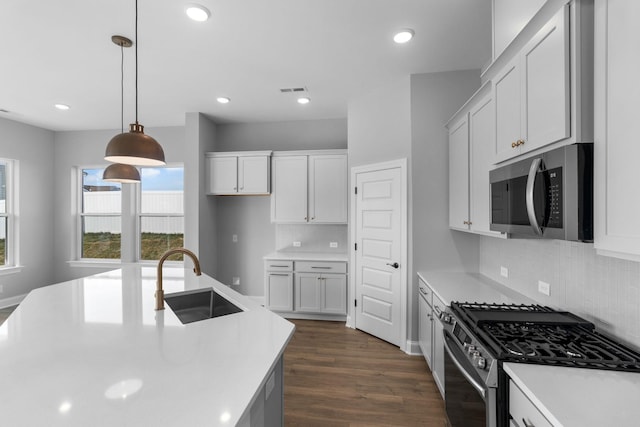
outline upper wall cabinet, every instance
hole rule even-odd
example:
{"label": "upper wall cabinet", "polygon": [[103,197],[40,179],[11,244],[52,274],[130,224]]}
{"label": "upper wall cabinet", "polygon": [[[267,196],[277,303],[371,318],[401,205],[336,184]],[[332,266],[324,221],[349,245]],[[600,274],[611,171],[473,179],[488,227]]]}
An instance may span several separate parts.
{"label": "upper wall cabinet", "polygon": [[207,187],[207,194],[212,195],[262,195],[270,193],[270,161],[271,151],[261,151],[257,152],[226,152],[206,153]]}
{"label": "upper wall cabinet", "polygon": [[449,212],[450,228],[487,235],[506,237],[503,234],[490,230],[490,194],[489,171],[493,158],[491,150],[495,140],[494,113],[494,106],[489,84],[485,84],[454,117],[448,125],[449,131]]}
{"label": "upper wall cabinet", "polygon": [[633,125],[637,121],[638,101],[640,97],[640,50],[637,45],[640,38],[640,2],[624,0],[603,0],[596,2],[595,19],[595,125],[594,155],[595,161],[594,198],[595,215],[594,233],[594,246],[600,254],[640,261],[640,198],[635,187],[640,180],[638,132]]}
{"label": "upper wall cabinet", "polygon": [[271,202],[271,221],[278,223],[347,223],[347,205],[348,201],[347,182],[347,159],[346,150],[320,150],[311,151],[275,152],[273,158],[273,196]]}
{"label": "upper wall cabinet", "polygon": [[493,163],[499,163],[526,153],[538,152],[552,144],[557,146],[578,142],[593,142],[593,0],[548,0],[534,15],[502,54],[484,72],[483,79],[492,82],[495,117],[496,138],[492,152],[494,157]]}
{"label": "upper wall cabinet", "polygon": [[499,162],[566,138],[570,137],[570,72],[569,37],[569,6],[565,5],[556,14],[525,46],[520,52],[493,80],[496,117],[496,140],[495,161]]}

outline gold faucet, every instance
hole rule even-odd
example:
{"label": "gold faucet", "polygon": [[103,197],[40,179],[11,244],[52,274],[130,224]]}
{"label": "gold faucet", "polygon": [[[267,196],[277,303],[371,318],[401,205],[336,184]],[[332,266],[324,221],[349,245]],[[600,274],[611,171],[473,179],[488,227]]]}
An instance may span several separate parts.
{"label": "gold faucet", "polygon": [[165,252],[158,261],[157,272],[157,285],[155,294],[156,304],[155,310],[164,310],[164,294],[162,280],[162,267],[165,260],[170,256],[174,254],[181,253],[189,256],[193,260],[194,266],[194,272],[197,276],[201,275],[200,263],[196,255],[186,248],[173,248]]}

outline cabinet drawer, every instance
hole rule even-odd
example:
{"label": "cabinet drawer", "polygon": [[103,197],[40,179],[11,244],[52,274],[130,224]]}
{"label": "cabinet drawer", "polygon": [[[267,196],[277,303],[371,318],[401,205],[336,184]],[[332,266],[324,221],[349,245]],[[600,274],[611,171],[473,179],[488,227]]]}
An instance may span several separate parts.
{"label": "cabinet drawer", "polygon": [[283,260],[269,260],[265,262],[265,269],[268,271],[293,271],[293,261],[287,260],[281,261]]}
{"label": "cabinet drawer", "polygon": [[509,411],[510,415],[519,426],[552,427],[552,425],[537,408],[515,384],[511,379],[509,382]]}
{"label": "cabinet drawer", "polygon": [[431,306],[432,304],[432,291],[430,287],[426,285],[423,281],[419,279],[418,283],[419,285],[419,292],[425,299],[428,305]]}
{"label": "cabinet drawer", "polygon": [[297,261],[295,264],[295,272],[329,273],[346,273],[346,263],[342,262],[324,262]]}

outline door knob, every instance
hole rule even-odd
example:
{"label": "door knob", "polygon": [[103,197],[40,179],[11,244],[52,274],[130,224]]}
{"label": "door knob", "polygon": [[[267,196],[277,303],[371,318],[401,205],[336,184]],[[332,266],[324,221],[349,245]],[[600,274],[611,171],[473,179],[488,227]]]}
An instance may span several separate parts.
{"label": "door knob", "polygon": [[386,265],[390,266],[396,269],[399,268],[399,264],[396,262],[392,263],[386,263]]}

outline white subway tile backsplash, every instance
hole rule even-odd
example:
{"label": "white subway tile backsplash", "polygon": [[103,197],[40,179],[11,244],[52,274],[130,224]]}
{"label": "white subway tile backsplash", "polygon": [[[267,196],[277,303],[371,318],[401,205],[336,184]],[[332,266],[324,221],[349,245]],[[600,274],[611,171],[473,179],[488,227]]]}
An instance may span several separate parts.
{"label": "white subway tile backsplash", "polygon": [[[510,239],[505,240],[481,236],[479,261],[480,273],[543,304],[573,312],[590,320],[600,329],[640,349],[640,263],[597,255],[592,244],[556,240]],[[538,292],[538,280],[551,283],[551,295],[548,297]],[[500,276],[500,265],[509,268],[509,279]]]}
{"label": "white subway tile backsplash", "polygon": [[[347,244],[348,234],[346,225],[312,224],[276,224],[276,251],[283,251],[344,253],[347,249]],[[337,248],[331,248],[330,246],[331,241],[337,243]],[[294,248],[292,242],[300,242],[299,246]]]}

